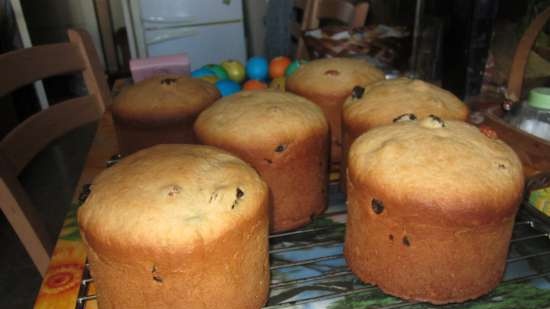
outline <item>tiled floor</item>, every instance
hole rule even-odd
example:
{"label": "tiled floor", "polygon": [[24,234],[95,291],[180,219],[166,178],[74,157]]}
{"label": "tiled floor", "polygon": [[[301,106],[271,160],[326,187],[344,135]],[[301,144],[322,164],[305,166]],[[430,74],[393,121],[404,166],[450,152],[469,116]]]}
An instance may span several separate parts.
{"label": "tiled floor", "polygon": [[[64,217],[80,174],[95,131],[95,123],[74,131],[54,142],[43,152],[38,155],[22,174],[20,179],[30,196],[41,217],[45,220],[47,229],[52,239],[56,239],[63,222]],[[32,308],[37,293],[41,283],[41,277],[13,230],[2,213],[0,213],[0,273],[0,309],[9,309],[14,308],[23,309]]]}

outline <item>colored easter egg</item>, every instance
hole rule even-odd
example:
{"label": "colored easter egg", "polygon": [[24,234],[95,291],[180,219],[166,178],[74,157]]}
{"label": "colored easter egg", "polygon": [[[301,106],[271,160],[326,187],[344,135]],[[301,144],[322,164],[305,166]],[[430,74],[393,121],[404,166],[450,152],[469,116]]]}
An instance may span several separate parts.
{"label": "colored easter egg", "polygon": [[227,79],[221,79],[223,80],[218,80],[215,84],[222,96],[227,96],[235,93],[241,90],[241,88],[239,84],[231,80]]}
{"label": "colored easter egg", "polygon": [[203,68],[200,68],[191,72],[191,76],[195,78],[200,78],[206,76],[215,76],[216,74],[211,70],[205,67],[201,67]]}
{"label": "colored easter egg", "polygon": [[251,79],[251,80],[246,81],[243,85],[243,89],[246,90],[259,90],[266,89],[268,85],[260,81]]}
{"label": "colored easter egg", "polygon": [[258,57],[253,57],[249,59],[246,65],[246,72],[249,79],[262,80],[263,80],[267,79],[268,75],[268,64],[267,60],[263,57],[262,57],[256,56]]}
{"label": "colored easter egg", "polygon": [[214,64],[209,64],[211,65],[207,65],[204,67],[212,71],[218,79],[222,80],[223,79],[229,79],[229,76],[226,70],[220,65]]}
{"label": "colored easter egg", "polygon": [[208,82],[212,84],[214,84],[220,79],[216,76],[213,76],[209,75],[207,76],[203,76],[199,78],[201,79]]}
{"label": "colored easter egg", "polygon": [[285,76],[288,77],[293,74],[296,70],[298,70],[300,66],[306,63],[307,63],[307,61],[301,60],[295,60],[290,64],[288,66],[285,72]]}
{"label": "colored easter egg", "polygon": [[272,80],[269,86],[269,88],[282,91],[285,91],[286,78],[284,77],[277,77]]}
{"label": "colored easter egg", "polygon": [[269,66],[269,74],[272,79],[273,79],[284,76],[287,68],[291,63],[292,62],[288,57],[280,56],[279,57],[273,58],[270,63]]}
{"label": "colored easter egg", "polygon": [[221,65],[226,71],[229,76],[229,79],[234,81],[238,83],[240,83],[245,79],[246,73],[243,64],[236,60],[227,60],[223,62],[222,61]]}

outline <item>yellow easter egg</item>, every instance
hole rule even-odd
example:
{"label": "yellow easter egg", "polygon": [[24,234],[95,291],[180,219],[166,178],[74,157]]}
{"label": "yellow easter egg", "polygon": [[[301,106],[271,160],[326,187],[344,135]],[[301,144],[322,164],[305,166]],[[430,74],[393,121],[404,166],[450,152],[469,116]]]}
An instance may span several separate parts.
{"label": "yellow easter egg", "polygon": [[277,77],[272,80],[269,86],[269,88],[278,90],[283,91],[285,91],[285,87],[286,79],[285,77]]}

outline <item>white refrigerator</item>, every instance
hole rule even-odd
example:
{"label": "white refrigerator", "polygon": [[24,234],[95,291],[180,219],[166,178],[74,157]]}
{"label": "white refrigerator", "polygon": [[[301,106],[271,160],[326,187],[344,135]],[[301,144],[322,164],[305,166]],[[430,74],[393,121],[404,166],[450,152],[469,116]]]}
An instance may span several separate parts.
{"label": "white refrigerator", "polygon": [[162,55],[171,55],[184,52],[188,55],[193,70],[207,64],[216,64],[228,59],[235,59],[244,63],[247,59],[243,15],[242,0],[121,0],[123,8],[131,54],[131,58],[143,58]]}

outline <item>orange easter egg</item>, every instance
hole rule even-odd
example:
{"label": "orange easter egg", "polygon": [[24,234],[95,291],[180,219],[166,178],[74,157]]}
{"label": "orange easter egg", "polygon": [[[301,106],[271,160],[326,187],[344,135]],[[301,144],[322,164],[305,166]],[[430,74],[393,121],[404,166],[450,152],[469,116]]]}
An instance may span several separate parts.
{"label": "orange easter egg", "polygon": [[270,63],[269,68],[269,74],[272,79],[274,79],[278,77],[281,77],[285,75],[285,70],[287,69],[288,65],[290,65],[291,61],[288,57],[280,56],[279,57],[273,58]]}
{"label": "orange easter egg", "polygon": [[243,90],[260,90],[268,88],[266,87],[268,86],[264,83],[260,81],[256,80],[247,80],[243,85]]}

